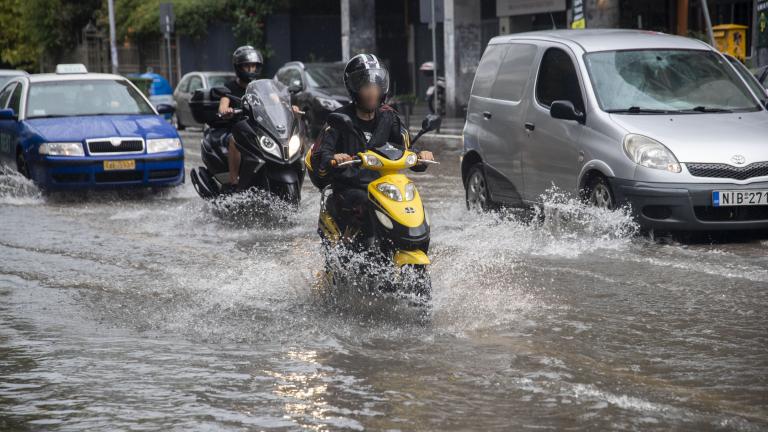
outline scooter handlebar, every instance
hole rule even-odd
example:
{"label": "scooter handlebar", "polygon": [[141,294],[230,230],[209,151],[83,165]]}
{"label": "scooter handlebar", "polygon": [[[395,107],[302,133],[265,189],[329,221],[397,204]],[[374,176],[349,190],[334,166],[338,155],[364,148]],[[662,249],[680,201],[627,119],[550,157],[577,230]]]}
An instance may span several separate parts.
{"label": "scooter handlebar", "polygon": [[343,168],[349,166],[360,164],[362,163],[362,159],[356,158],[351,160],[340,163],[337,163],[335,159],[331,161],[331,165],[336,168]]}
{"label": "scooter handlebar", "polygon": [[231,116],[225,118],[224,113],[220,112],[216,114],[217,118],[222,119],[232,118],[235,117],[239,116],[243,114],[243,110],[241,109],[233,109],[232,113],[231,111]]}

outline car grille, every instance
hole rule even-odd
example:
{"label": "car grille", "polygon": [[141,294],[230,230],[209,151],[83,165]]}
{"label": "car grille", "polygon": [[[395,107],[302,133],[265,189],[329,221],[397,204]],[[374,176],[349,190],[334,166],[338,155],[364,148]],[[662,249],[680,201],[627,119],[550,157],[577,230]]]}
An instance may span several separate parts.
{"label": "car grille", "polygon": [[126,139],[122,139],[118,145],[113,145],[112,140],[109,139],[88,141],[88,149],[91,154],[104,154],[127,153],[141,153],[144,149],[144,144],[143,140],[134,138],[130,138]]}
{"label": "car grille", "polygon": [[688,171],[695,177],[726,178],[740,180],[744,180],[755,177],[768,176],[768,162],[756,162],[743,167],[736,167],[728,164],[710,163],[690,163],[686,164]]}

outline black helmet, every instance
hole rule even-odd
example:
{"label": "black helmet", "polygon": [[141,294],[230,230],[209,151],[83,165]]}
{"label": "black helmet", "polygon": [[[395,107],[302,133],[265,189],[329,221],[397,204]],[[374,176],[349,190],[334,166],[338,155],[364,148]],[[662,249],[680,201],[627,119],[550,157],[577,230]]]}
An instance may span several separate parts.
{"label": "black helmet", "polygon": [[[253,47],[248,45],[237,47],[233,54],[233,66],[236,74],[242,81],[249,82],[259,77],[263,62],[263,58],[260,52]],[[256,72],[248,72],[244,70],[242,66],[246,64],[256,64]]]}
{"label": "black helmet", "polygon": [[381,102],[383,102],[389,89],[389,78],[387,70],[375,55],[371,54],[358,54],[348,61],[344,70],[343,81],[350,96],[355,104],[359,104],[359,100],[358,93],[364,85],[372,83],[378,85],[381,91]]}

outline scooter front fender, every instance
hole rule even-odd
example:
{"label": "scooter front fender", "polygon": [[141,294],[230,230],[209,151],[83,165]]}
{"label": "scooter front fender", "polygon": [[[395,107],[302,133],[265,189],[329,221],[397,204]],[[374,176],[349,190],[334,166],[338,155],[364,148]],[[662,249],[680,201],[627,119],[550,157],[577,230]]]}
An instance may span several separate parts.
{"label": "scooter front fender", "polygon": [[431,262],[428,256],[421,250],[397,250],[394,255],[393,259],[395,263],[399,268],[405,265],[429,265]]}

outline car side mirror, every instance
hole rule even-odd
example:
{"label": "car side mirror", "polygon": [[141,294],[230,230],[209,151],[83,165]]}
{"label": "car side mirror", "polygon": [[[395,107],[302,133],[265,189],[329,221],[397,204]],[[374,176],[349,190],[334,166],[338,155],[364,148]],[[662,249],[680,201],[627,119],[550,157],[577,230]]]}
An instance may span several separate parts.
{"label": "car side mirror", "polygon": [[172,105],[168,104],[158,104],[156,107],[157,112],[160,114],[173,114],[175,110],[175,109]]}
{"label": "car side mirror", "polygon": [[342,130],[349,131],[354,129],[354,126],[352,120],[348,115],[341,113],[334,113],[329,114],[326,121],[333,128],[338,130]]}
{"label": "car side mirror", "polygon": [[0,109],[0,120],[16,120],[17,116],[13,108],[7,108],[5,109]]}
{"label": "car side mirror", "polygon": [[585,114],[577,110],[571,101],[563,100],[557,100],[552,102],[550,109],[550,114],[552,118],[566,120],[576,121],[580,123],[583,123],[585,119]]}
{"label": "car side mirror", "polygon": [[223,86],[219,86],[217,87],[213,87],[210,92],[212,96],[222,97],[227,96],[231,93],[229,89],[227,87]]}
{"label": "car side mirror", "polygon": [[442,122],[441,116],[434,114],[428,114],[422,122],[421,128],[424,133],[432,131],[439,129]]}

